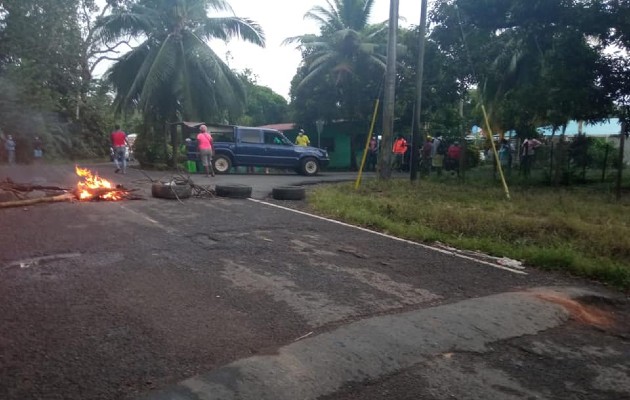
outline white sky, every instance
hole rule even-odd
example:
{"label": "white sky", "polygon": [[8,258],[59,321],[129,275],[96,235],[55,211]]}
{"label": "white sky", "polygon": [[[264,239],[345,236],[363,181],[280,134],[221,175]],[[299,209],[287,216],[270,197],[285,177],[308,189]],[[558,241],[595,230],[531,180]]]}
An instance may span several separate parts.
{"label": "white sky", "polygon": [[[239,40],[233,40],[226,45],[223,41],[214,41],[210,43],[211,48],[233,69],[241,71],[247,68],[251,69],[256,77],[259,85],[267,86],[288,100],[291,80],[295,74],[301,60],[300,52],[293,45],[281,46],[285,38],[311,33],[318,33],[318,29],[314,22],[303,19],[304,14],[316,5],[326,6],[326,1],[320,0],[228,0],[233,9],[236,16],[249,18],[257,22],[262,28],[266,36],[266,47],[262,48]],[[421,0],[399,0],[399,14],[402,19],[400,26],[418,25],[420,17],[420,6]],[[370,21],[372,23],[386,21],[389,16],[390,0],[375,0]],[[103,63],[95,70],[95,76],[103,73],[108,66]]]}
{"label": "white sky", "polygon": [[[295,74],[301,60],[300,52],[292,45],[281,46],[284,39],[309,33],[318,33],[318,28],[312,21],[303,19],[304,14],[316,5],[326,6],[325,0],[229,0],[236,16],[250,18],[256,21],[264,30],[266,37],[266,47],[262,48],[235,39],[226,45],[221,41],[213,41],[210,45],[217,54],[227,61],[231,68],[241,71],[247,68],[251,69],[257,78],[257,83],[269,87],[277,93],[288,99],[291,80]],[[420,0],[399,0],[399,14],[404,20],[399,24],[406,26],[419,24],[420,14]],[[390,0],[375,0],[370,23],[381,22],[388,19]],[[226,59],[228,52],[230,56]]]}

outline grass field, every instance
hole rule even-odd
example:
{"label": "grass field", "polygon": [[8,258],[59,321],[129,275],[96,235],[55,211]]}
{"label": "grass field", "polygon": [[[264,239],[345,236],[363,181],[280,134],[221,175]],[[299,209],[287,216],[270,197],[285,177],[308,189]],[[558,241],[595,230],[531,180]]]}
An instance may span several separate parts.
{"label": "grass field", "polygon": [[488,184],[460,183],[457,179],[423,180],[412,184],[407,180],[396,179],[387,181],[367,180],[356,191],[351,183],[317,187],[309,196],[309,207],[321,214],[408,239],[424,242],[438,241],[462,249],[477,250],[491,255],[519,260],[528,265],[549,269],[563,270],[576,275],[599,280],[625,290],[630,290],[630,192],[618,202],[609,189],[600,187],[579,187],[563,188],[541,187],[511,187],[511,200],[507,200],[501,185],[497,183]]}

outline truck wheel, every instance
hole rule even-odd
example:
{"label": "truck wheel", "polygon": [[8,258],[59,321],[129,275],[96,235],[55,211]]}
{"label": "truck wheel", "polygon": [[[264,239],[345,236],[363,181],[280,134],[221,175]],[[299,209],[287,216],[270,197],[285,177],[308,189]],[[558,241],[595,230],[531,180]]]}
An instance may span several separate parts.
{"label": "truck wheel", "polygon": [[319,164],[317,160],[314,158],[308,157],[304,159],[303,159],[301,163],[301,173],[307,176],[311,176],[316,175],[319,171]]}
{"label": "truck wheel", "polygon": [[168,185],[162,182],[157,182],[152,184],[152,196],[156,198],[171,199],[185,199],[190,197],[192,193],[192,189],[191,185],[187,184],[179,185],[178,184]]}
{"label": "truck wheel", "polygon": [[252,186],[240,185],[234,184],[236,185],[215,185],[215,191],[216,195],[220,197],[237,198],[244,199],[250,197],[252,192]]}
{"label": "truck wheel", "polygon": [[215,155],[213,159],[213,167],[215,172],[219,174],[224,174],[228,173],[231,168],[232,164],[231,160],[228,156],[222,155]]}
{"label": "truck wheel", "polygon": [[286,186],[284,187],[276,187],[272,189],[272,197],[277,200],[303,200],[305,197],[305,188],[298,186]]}

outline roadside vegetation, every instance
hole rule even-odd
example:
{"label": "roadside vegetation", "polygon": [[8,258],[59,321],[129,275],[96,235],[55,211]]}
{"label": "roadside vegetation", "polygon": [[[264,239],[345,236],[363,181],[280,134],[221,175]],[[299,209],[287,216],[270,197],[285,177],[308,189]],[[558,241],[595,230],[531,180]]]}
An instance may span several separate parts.
{"label": "roadside vegetation", "polygon": [[522,261],[527,265],[545,269],[562,270],[575,275],[598,280],[625,290],[630,288],[630,200],[616,201],[612,191],[589,187],[552,188],[522,186],[511,188],[511,200],[507,200],[500,185],[467,182],[464,186],[454,180],[441,180],[425,179],[413,184],[406,179],[366,180],[357,191],[352,183],[321,186],[313,190],[309,197],[309,206],[318,213],[411,240],[430,243],[437,241],[460,249],[475,250],[499,257],[503,256]]}

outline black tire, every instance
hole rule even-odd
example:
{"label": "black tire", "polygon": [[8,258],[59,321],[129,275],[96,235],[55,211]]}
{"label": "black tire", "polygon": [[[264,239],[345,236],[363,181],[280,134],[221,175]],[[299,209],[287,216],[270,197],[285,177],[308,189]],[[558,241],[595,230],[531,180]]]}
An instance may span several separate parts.
{"label": "black tire", "polygon": [[309,157],[305,157],[301,162],[301,169],[300,169],[302,174],[308,176],[313,176],[318,174],[319,170],[319,163],[316,158]]}
{"label": "black tire", "polygon": [[232,166],[232,162],[229,156],[221,154],[215,154],[212,162],[214,171],[218,174],[228,174]]}
{"label": "black tire", "polygon": [[152,184],[152,196],[156,198],[171,199],[185,199],[190,197],[192,193],[192,188],[189,184],[173,185],[168,185],[163,182],[157,182]]}
{"label": "black tire", "polygon": [[216,195],[220,197],[237,198],[241,199],[250,198],[252,191],[252,187],[244,185],[215,185],[215,191]]}
{"label": "black tire", "polygon": [[276,187],[272,189],[272,197],[277,200],[304,200],[306,192],[304,187],[296,186],[286,186],[284,187]]}

